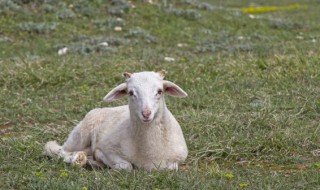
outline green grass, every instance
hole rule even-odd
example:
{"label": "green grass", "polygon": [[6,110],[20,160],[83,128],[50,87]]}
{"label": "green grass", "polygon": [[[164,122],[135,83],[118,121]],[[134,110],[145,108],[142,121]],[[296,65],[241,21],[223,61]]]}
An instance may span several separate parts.
{"label": "green grass", "polygon": [[[40,1],[5,0],[0,3],[0,189],[320,189],[320,157],[313,153],[320,148],[320,49],[319,3],[310,0],[298,1],[255,1],[258,6],[284,6],[296,3],[306,5],[302,9],[272,12],[250,15],[240,12],[241,7],[248,7],[251,1],[206,1],[210,5],[188,0],[161,1],[151,4],[133,1],[134,9],[125,1],[77,1]],[[74,168],[61,160],[44,158],[41,154],[44,144],[50,140],[65,141],[72,128],[93,108],[126,104],[126,99],[111,104],[101,101],[107,92],[123,80],[120,73],[162,69],[168,70],[167,79],[178,84],[190,95],[184,99],[166,98],[167,104],[182,126],[189,150],[189,156],[178,172],[160,172],[96,170],[88,168]],[[59,56],[57,51],[63,47],[69,47],[67,54]],[[210,6],[219,8],[205,11],[202,6]],[[166,62],[164,57],[173,57],[176,61]],[[113,30],[118,24],[122,27],[122,31]],[[109,47],[101,47],[101,42],[108,42]],[[185,44],[181,48],[176,44]],[[121,16],[122,22],[116,19]]]}

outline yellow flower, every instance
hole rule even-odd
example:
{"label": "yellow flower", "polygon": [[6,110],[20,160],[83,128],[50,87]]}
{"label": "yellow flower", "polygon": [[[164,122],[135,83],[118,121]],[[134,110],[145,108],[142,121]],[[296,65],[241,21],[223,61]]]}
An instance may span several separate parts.
{"label": "yellow flower", "polygon": [[35,172],[35,175],[39,177],[44,173],[42,171],[38,171],[40,172]]}
{"label": "yellow flower", "polygon": [[68,172],[67,174],[66,170],[60,170],[60,177],[68,177]]}
{"label": "yellow flower", "polygon": [[79,88],[82,90],[86,90],[86,91],[90,90],[90,86],[89,86],[85,84],[85,85],[80,86]]}
{"label": "yellow flower", "polygon": [[87,187],[84,186],[82,189],[83,190],[88,190]]}
{"label": "yellow flower", "polygon": [[225,175],[227,179],[231,179],[234,178],[234,175],[230,173],[229,173]]}
{"label": "yellow flower", "polygon": [[242,187],[247,187],[249,185],[246,183],[240,183],[239,186]]}
{"label": "yellow flower", "polygon": [[294,5],[282,6],[273,6],[257,7],[250,7],[242,8],[241,11],[245,13],[263,13],[275,11],[295,10],[298,9],[306,8],[306,6],[303,6],[299,4],[292,4]]}

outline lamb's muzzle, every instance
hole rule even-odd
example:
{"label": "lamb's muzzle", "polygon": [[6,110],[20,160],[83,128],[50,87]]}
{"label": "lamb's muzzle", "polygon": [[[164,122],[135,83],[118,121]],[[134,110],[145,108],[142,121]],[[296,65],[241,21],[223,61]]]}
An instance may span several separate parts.
{"label": "lamb's muzzle", "polygon": [[152,119],[150,117],[151,113],[150,109],[146,107],[145,107],[142,112],[142,115],[144,120],[142,121],[149,121]]}

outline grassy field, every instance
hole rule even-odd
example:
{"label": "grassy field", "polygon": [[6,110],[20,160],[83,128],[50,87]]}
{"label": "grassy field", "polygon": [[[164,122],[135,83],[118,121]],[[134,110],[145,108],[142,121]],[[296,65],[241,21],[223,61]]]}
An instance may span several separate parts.
{"label": "grassy field", "polygon": [[[292,1],[260,0],[224,1],[162,0],[151,2],[117,0],[108,1],[98,0],[62,1],[12,0],[0,0],[0,189],[76,189],[80,190],[99,189],[270,189],[320,189],[320,25],[319,2],[310,0]],[[182,126],[189,150],[189,156],[178,172],[160,172],[96,170],[89,168],[74,168],[61,160],[44,158],[41,154],[44,144],[50,140],[57,140],[62,144],[71,130],[92,108],[126,104],[126,98],[116,103],[106,103],[101,100],[108,91],[124,80],[121,75],[124,71],[161,70],[168,70],[167,78],[182,87],[190,95],[184,99],[166,98],[168,106]],[[252,12],[247,13],[244,8],[251,6],[265,7],[261,13]]]}

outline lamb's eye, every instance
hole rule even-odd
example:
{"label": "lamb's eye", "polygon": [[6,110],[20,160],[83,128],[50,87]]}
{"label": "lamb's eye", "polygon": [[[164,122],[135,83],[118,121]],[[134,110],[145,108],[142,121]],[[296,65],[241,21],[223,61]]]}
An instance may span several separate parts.
{"label": "lamb's eye", "polygon": [[129,96],[133,96],[134,95],[133,91],[129,91],[129,94],[128,92]]}
{"label": "lamb's eye", "polygon": [[160,88],[157,92],[158,95],[161,95],[163,92]]}

